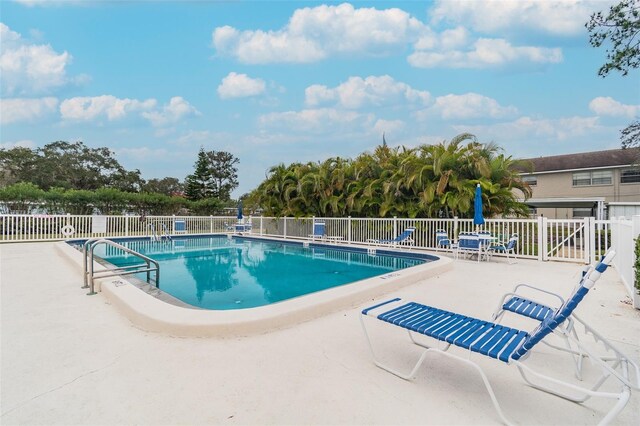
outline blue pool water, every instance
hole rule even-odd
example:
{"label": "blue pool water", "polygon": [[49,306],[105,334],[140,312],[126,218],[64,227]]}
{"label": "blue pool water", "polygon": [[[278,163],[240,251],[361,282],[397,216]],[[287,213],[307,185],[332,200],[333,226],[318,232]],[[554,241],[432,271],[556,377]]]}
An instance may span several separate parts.
{"label": "blue pool water", "polygon": [[[147,239],[121,240],[116,241],[157,261],[160,265],[160,289],[186,303],[200,308],[221,310],[250,308],[269,304],[414,266],[435,259],[427,255],[394,256],[379,254],[370,257],[365,250],[339,248],[335,249],[313,244],[308,248],[299,243],[279,242],[237,237],[229,239],[225,236],[175,238],[171,241],[152,242]],[[95,250],[96,255],[117,266],[122,266],[140,263],[139,259],[110,246],[100,245]]]}

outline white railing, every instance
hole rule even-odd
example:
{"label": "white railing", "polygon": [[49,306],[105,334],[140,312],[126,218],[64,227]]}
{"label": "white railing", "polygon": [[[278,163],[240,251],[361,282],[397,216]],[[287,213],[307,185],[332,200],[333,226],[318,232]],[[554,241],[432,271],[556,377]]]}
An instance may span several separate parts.
{"label": "white railing", "polygon": [[[610,239],[606,237],[596,239],[594,231],[596,224],[594,218],[558,220],[550,220],[543,217],[535,219],[488,219],[480,229],[475,226],[472,219],[417,219],[395,218],[279,218],[253,217],[254,235],[258,229],[261,235],[300,239],[311,238],[314,220],[326,223],[326,235],[330,237],[338,237],[341,242],[367,244],[368,240],[392,239],[408,227],[417,228],[413,235],[414,247],[433,250],[438,248],[435,235],[437,230],[444,230],[454,241],[460,232],[472,232],[478,229],[489,231],[501,241],[507,241],[512,234],[519,234],[517,253],[519,257],[543,260],[553,260],[590,263],[609,247]],[[598,221],[597,226],[608,232],[608,221]],[[598,240],[597,246],[592,240]]]}
{"label": "white railing", "polygon": [[[588,263],[595,261],[610,247],[614,247],[618,253],[614,262],[631,297],[635,297],[633,264],[635,259],[633,242],[640,232],[640,216],[635,216],[632,221],[621,220],[569,219],[548,219],[544,217],[533,219],[488,219],[480,229],[490,232],[500,240],[505,241],[513,234],[518,234],[517,256],[521,258]],[[176,233],[176,222],[185,221],[184,234],[208,234],[233,232],[237,217],[202,216],[147,216],[33,215],[0,215],[0,242],[18,242],[141,236],[150,236],[150,223],[158,230],[166,229],[172,234]],[[314,221],[323,221],[326,225],[326,235],[344,243],[368,244],[369,240],[392,239],[409,227],[415,227],[413,247],[431,250],[444,250],[437,246],[435,235],[437,230],[443,230],[455,241],[460,233],[479,230],[470,219],[350,218],[299,218],[249,217],[244,220],[252,224],[252,234],[279,237],[287,239],[312,239]]]}
{"label": "white railing", "polygon": [[212,216],[204,217],[182,216],[136,216],[130,215],[120,216],[60,215],[0,215],[0,242],[48,241],[75,238],[79,239],[109,237],[151,236],[151,223],[157,231],[165,228],[171,233],[174,233],[176,221],[185,221],[187,234],[204,234],[226,232],[236,221],[236,217],[226,217]]}
{"label": "white railing", "polygon": [[[28,215],[0,215],[0,242],[46,241],[73,238],[127,237],[132,236],[149,236],[152,228],[174,232],[176,221],[185,221],[185,234],[223,233],[235,230],[236,217],[149,216]],[[286,238],[305,239],[312,237],[314,221],[323,221],[326,225],[326,235],[347,243],[367,244],[369,240],[392,239],[408,227],[415,227],[413,247],[425,249],[438,249],[435,235],[437,230],[444,230],[454,241],[460,232],[470,232],[478,229],[470,219],[349,218],[299,218],[249,217],[254,234]],[[517,251],[518,257],[544,260],[553,260],[589,263],[609,247],[610,241],[608,235],[609,221],[596,221],[591,218],[560,220],[551,220],[541,217],[536,219],[488,219],[481,229],[488,231],[502,241],[507,241],[514,232],[519,236]],[[596,234],[606,236],[596,238]]]}

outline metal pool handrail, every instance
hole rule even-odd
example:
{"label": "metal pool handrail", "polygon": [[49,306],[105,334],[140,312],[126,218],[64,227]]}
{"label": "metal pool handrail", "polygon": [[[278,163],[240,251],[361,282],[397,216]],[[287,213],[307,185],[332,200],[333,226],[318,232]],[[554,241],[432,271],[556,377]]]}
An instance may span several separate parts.
{"label": "metal pool handrail", "polygon": [[[158,262],[142,254],[122,245],[107,239],[90,239],[85,242],[83,246],[83,255],[84,261],[83,265],[84,285],[82,288],[90,288],[88,295],[93,295],[97,293],[94,290],[94,279],[115,276],[136,274],[137,273],[146,272],[147,278],[147,283],[151,284],[151,279],[150,272],[155,271],[155,286],[159,289],[159,275],[160,267]],[[94,251],[96,246],[101,244],[106,244],[133,255],[145,261],[146,265],[133,265],[114,268],[110,268],[105,271],[94,272]]]}

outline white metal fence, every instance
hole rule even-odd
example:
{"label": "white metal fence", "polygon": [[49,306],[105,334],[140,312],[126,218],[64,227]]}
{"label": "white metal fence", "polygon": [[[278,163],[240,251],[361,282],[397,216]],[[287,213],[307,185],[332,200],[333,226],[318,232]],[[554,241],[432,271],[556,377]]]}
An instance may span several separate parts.
{"label": "white metal fence", "polygon": [[175,233],[175,225],[177,221],[185,221],[187,234],[197,234],[226,232],[237,219],[233,217],[210,216],[206,217],[180,216],[129,216],[53,215],[0,215],[0,242],[51,241],[71,238],[75,239],[109,237],[149,236],[154,228],[160,235],[165,229],[171,234]]}
{"label": "white metal fence", "polygon": [[[176,232],[176,222],[184,222],[186,234],[218,233],[232,231],[237,220],[234,216],[225,217],[213,216],[202,217],[186,216],[147,216],[31,215],[0,215],[0,242],[42,241],[78,238],[149,236],[154,228],[160,234],[165,230],[172,234]],[[537,259],[588,263],[596,259],[611,245],[611,221],[597,221],[592,218],[559,220],[541,217],[536,219],[488,219],[482,229],[490,232],[500,240],[506,241],[515,232],[519,237],[516,251],[519,257]],[[444,230],[454,241],[459,233],[477,230],[470,219],[349,218],[295,218],[249,217],[253,228],[252,234],[305,239],[312,235],[314,221],[323,221],[326,225],[326,234],[343,242],[366,244],[369,239],[392,239],[408,227],[416,227],[413,237],[415,248],[437,249],[436,230]]]}
{"label": "white metal fence", "polygon": [[[589,263],[605,252],[611,244],[609,221],[597,221],[593,218],[558,220],[541,217],[536,219],[488,219],[481,229],[490,232],[499,240],[507,241],[512,234],[518,234],[519,239],[516,251],[519,257],[543,260],[551,260]],[[368,239],[392,239],[408,227],[416,227],[413,237],[416,248],[438,249],[435,235],[437,230],[444,230],[454,240],[460,232],[471,232],[476,230],[472,219],[417,219],[395,218],[374,219],[352,218],[279,218],[253,217],[252,223],[255,234],[292,238],[309,238],[313,232],[313,221],[321,221],[325,223],[327,236],[336,237],[343,242],[366,244]]]}
{"label": "white metal fence", "polygon": [[[522,258],[587,263],[595,261],[610,247],[614,247],[618,253],[614,262],[630,295],[634,298],[634,240],[640,233],[640,216],[635,216],[633,220],[557,219],[538,218],[534,219],[488,219],[481,229],[490,232],[500,240],[507,240],[513,233],[518,234],[517,256]],[[184,222],[184,234],[202,234],[232,232],[237,219],[233,216],[224,217],[214,216],[201,217],[187,216],[147,216],[31,215],[0,215],[0,242],[20,242],[111,237],[150,236],[153,228],[160,234],[165,231],[176,234],[176,223]],[[471,219],[352,218],[278,218],[261,216],[246,218],[252,225],[252,234],[297,239],[311,239],[314,221],[323,221],[326,225],[326,235],[344,243],[368,244],[369,239],[392,239],[408,227],[415,227],[413,248],[438,250],[435,234],[437,230],[444,230],[454,241],[460,233],[477,230]]]}

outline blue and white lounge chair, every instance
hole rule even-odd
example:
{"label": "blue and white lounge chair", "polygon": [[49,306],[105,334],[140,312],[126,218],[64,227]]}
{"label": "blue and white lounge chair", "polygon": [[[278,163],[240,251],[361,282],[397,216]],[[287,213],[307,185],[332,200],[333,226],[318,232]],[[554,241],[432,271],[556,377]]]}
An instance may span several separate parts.
{"label": "blue and white lounge chair", "polygon": [[[618,400],[602,419],[601,424],[606,424],[614,419],[625,407],[630,397],[631,389],[640,390],[640,367],[574,314],[574,310],[606,269],[615,255],[613,250],[592,270],[585,275],[574,292],[560,308],[544,320],[533,330],[529,332],[443,310],[413,302],[403,302],[399,297],[362,310],[361,322],[375,365],[406,380],[414,379],[426,356],[432,353],[443,355],[474,368],[481,377],[499,416],[505,424],[511,424],[502,411],[487,377],[479,365],[471,360],[471,354],[475,353],[517,367],[524,380],[532,387],[581,404],[593,396]],[[551,334],[567,334],[569,339],[573,339],[566,329],[566,320],[572,315],[612,356],[600,356],[577,340],[573,341],[599,369],[601,375],[591,387],[580,386],[535,372],[525,362],[535,345]],[[415,365],[408,373],[403,373],[383,364],[377,359],[365,325],[364,317],[373,317],[387,323],[407,330],[412,343],[425,348]],[[414,333],[430,337],[441,343],[437,347],[418,342],[414,337]],[[619,391],[600,391],[601,386],[611,377],[619,387]],[[447,351],[453,346],[465,349],[462,356]]]}
{"label": "blue and white lounge chair", "polygon": [[326,224],[327,223],[318,221],[313,223],[313,234],[307,236],[313,240],[318,239],[322,240],[326,238]]}
{"label": "blue and white lounge chair", "polygon": [[367,239],[367,243],[370,243],[384,245],[396,245],[400,244],[413,245],[414,243],[412,236],[416,229],[415,227],[407,227],[401,234],[397,236],[393,239]]}
{"label": "blue and white lounge chair", "polygon": [[518,233],[514,233],[507,242],[503,242],[489,246],[488,253],[490,256],[494,253],[504,253],[507,255],[507,259],[510,264],[515,262],[511,262],[509,255],[511,254],[515,258],[516,255],[515,250],[517,246],[518,240]]}

